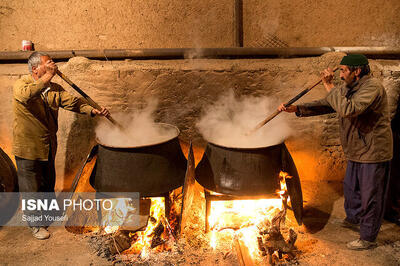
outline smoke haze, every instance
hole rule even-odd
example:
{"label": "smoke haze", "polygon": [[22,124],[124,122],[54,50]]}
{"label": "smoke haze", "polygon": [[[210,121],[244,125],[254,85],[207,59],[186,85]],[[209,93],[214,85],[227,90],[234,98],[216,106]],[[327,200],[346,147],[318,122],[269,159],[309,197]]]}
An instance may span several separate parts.
{"label": "smoke haze", "polygon": [[95,131],[96,132],[96,136],[100,143],[107,146],[118,147],[135,147],[155,144],[166,141],[177,136],[178,132],[175,128],[167,125],[159,124],[155,124],[153,114],[157,107],[158,102],[155,100],[149,100],[145,108],[130,114],[112,114],[112,117],[124,127],[123,131],[105,119],[100,119]]}
{"label": "smoke haze", "polygon": [[254,97],[250,96],[245,98],[239,99],[234,95],[233,90],[221,97],[212,105],[207,107],[203,110],[203,114],[196,126],[207,141],[223,146],[238,148],[250,148],[265,147],[278,144],[284,141],[290,135],[291,130],[284,116],[280,114],[264,126],[246,137],[246,133],[252,129],[260,122],[275,111],[279,104],[266,97]]}

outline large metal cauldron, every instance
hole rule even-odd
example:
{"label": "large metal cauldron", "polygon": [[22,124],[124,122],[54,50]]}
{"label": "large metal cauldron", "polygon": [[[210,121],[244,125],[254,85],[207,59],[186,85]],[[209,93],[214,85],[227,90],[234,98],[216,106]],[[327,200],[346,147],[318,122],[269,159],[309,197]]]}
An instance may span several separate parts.
{"label": "large metal cauldron", "polygon": [[5,192],[18,192],[18,183],[17,172],[15,167],[12,161],[4,151],[0,147],[0,224],[4,224],[8,222],[18,208],[18,201],[12,200],[14,198],[8,193],[2,193]]}
{"label": "large metal cauldron", "polygon": [[100,143],[98,145],[98,155],[96,165],[91,176],[90,182],[97,192],[139,192],[141,197],[148,197],[159,196],[179,187],[183,185],[186,168],[186,159],[181,150],[178,138],[179,133],[179,129],[171,125],[159,123],[159,127],[169,128],[175,131],[174,136],[164,142],[158,143],[151,143],[145,146],[131,147],[110,147]]}
{"label": "large metal cauldron", "polygon": [[275,194],[277,190],[280,190],[279,175],[280,171],[287,172],[292,178],[286,180],[288,192],[291,200],[291,204],[297,220],[301,225],[303,204],[301,185],[296,167],[292,158],[284,143],[268,147],[252,148],[242,148],[226,147],[218,145],[212,143],[208,143],[204,154],[196,169],[196,180],[204,187],[209,190],[220,193],[236,196],[254,196],[267,197],[270,195]]}
{"label": "large metal cauldron", "polygon": [[18,191],[18,187],[17,172],[15,167],[12,161],[4,151],[0,148],[0,192],[16,192]]}

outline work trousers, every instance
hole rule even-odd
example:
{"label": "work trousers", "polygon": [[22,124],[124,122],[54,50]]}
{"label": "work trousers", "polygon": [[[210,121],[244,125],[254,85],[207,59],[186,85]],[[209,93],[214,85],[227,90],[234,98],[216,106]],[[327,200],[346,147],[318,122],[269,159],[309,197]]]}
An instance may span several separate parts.
{"label": "work trousers", "polygon": [[[19,157],[15,157],[18,170],[18,176],[19,192],[50,192],[48,200],[55,199],[55,194],[54,190],[56,178],[54,161],[50,154],[48,161],[31,160],[25,159]],[[38,211],[31,211],[25,210],[23,214],[27,216],[36,215],[42,215],[49,214],[54,215],[54,212]],[[37,222],[28,222],[28,225],[32,227],[35,226],[48,226],[50,223],[46,223],[42,220]],[[35,199],[43,199],[38,196],[24,194],[30,198],[25,198],[26,200],[35,197]]]}
{"label": "work trousers", "polygon": [[350,161],[348,161],[345,178],[344,179],[344,197],[345,199],[344,206],[346,214],[346,220],[352,223],[360,224],[360,239],[374,242],[380,229],[385,208],[385,202],[387,194],[390,169],[390,165],[389,161],[380,163],[361,163]]}

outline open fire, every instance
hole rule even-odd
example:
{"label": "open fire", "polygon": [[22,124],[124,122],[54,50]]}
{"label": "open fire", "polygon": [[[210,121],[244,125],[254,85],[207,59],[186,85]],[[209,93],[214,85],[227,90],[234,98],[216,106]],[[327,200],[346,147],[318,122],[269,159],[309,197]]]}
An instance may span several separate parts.
{"label": "open fire", "polygon": [[[134,254],[143,259],[149,256],[150,252],[157,252],[168,251],[171,249],[172,241],[176,240],[176,235],[175,231],[177,227],[177,223],[180,209],[177,207],[181,202],[180,188],[170,193],[170,197],[173,203],[169,211],[166,208],[165,200],[170,200],[163,197],[157,197],[143,198],[142,201],[151,201],[148,221],[146,227],[131,231],[123,226],[109,226],[112,220],[114,225],[117,221],[121,224],[121,219],[129,219],[129,211],[133,211],[126,201],[120,200],[119,201],[115,210],[109,212],[103,219],[103,234],[111,236],[114,240],[115,248],[112,253],[118,253],[126,255],[130,255]],[[116,239],[123,237],[127,245],[129,246],[121,247],[123,245],[117,245],[121,239]]]}
{"label": "open fire", "polygon": [[[231,200],[223,195],[221,200],[212,200],[208,217],[204,217],[208,222],[209,232],[203,235],[209,239],[203,245],[207,243],[217,253],[222,250],[227,254],[237,254],[238,260],[247,260],[264,263],[269,262],[270,264],[286,262],[294,257],[293,250],[297,235],[294,231],[280,225],[285,223],[286,215],[286,210],[290,201],[286,188],[286,179],[291,178],[286,172],[281,172],[279,176],[280,180],[280,190],[276,191],[275,196],[270,198],[246,199]],[[181,215],[182,189],[180,188],[171,192],[169,198],[159,197],[154,197],[143,199],[151,202],[147,224],[142,228],[133,231],[128,228],[107,226],[107,221],[128,217],[129,207],[124,201],[118,207],[126,210],[117,210],[104,217],[103,235],[113,239],[109,243],[113,250],[111,255],[119,255],[120,258],[126,256],[131,261],[142,261],[151,258],[159,252],[170,251],[163,254],[173,253],[176,247],[179,230],[179,215]],[[167,207],[164,201],[168,200]]]}
{"label": "open fire", "polygon": [[282,258],[282,253],[291,251],[295,240],[294,231],[290,230],[289,240],[285,241],[280,231],[280,224],[285,221],[288,198],[286,183],[286,179],[291,177],[287,173],[283,172],[279,174],[281,190],[277,191],[278,198],[247,200],[230,200],[212,201],[210,213],[209,217],[207,217],[210,228],[210,246],[215,250],[222,242],[230,241],[232,246],[238,245],[240,250],[244,248],[253,261],[258,261],[263,260],[262,256],[267,256],[270,261],[277,256]]}
{"label": "open fire", "polygon": [[129,233],[133,243],[130,248],[123,252],[129,254],[140,254],[142,258],[148,256],[150,249],[154,249],[156,251],[161,251],[168,250],[168,247],[166,243],[169,239],[169,235],[166,229],[167,227],[167,221],[165,217],[165,201],[163,197],[155,197],[151,199],[151,203],[150,214],[147,226],[144,231],[140,231]]}

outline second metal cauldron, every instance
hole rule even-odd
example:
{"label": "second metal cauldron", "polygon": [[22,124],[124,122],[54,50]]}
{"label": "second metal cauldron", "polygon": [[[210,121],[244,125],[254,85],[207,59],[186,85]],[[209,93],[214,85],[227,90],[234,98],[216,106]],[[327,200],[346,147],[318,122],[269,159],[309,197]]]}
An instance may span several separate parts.
{"label": "second metal cauldron", "polygon": [[158,126],[175,130],[175,135],[166,141],[137,147],[111,147],[99,143],[98,148],[98,155],[96,165],[91,176],[90,183],[98,192],[139,192],[142,197],[160,196],[160,195],[177,188],[183,185],[186,168],[186,159],[181,150],[178,138],[179,133],[179,129],[174,126],[166,124],[158,123]]}
{"label": "second metal cauldron", "polygon": [[297,220],[301,225],[303,204],[302,194],[300,181],[296,167],[292,158],[284,143],[267,147],[253,148],[240,148],[226,147],[211,143],[208,143],[204,154],[195,171],[196,180],[204,187],[209,190],[220,193],[236,196],[258,196],[263,197],[274,194],[280,189],[279,178],[280,171],[287,172],[292,178],[286,180],[287,187],[291,202]]}

